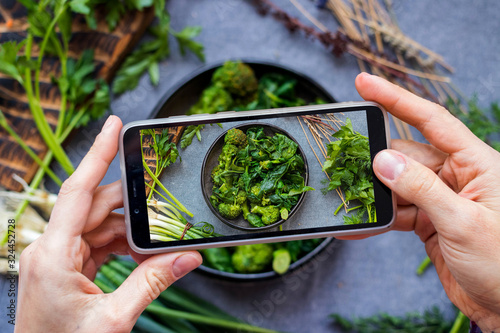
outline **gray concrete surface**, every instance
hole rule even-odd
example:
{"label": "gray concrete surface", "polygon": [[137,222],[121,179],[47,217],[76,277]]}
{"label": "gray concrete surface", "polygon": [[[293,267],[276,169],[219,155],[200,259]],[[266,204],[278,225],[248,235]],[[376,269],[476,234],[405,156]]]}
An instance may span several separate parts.
{"label": "gray concrete surface", "polygon": [[[421,277],[415,276],[415,269],[425,256],[424,247],[413,233],[392,232],[387,234],[364,240],[338,242],[316,261],[308,265],[301,271],[281,279],[255,283],[241,283],[221,281],[193,272],[177,284],[213,302],[238,317],[266,327],[289,332],[337,332],[327,315],[333,312],[348,316],[366,316],[384,311],[398,316],[410,311],[421,311],[435,305],[446,311],[449,318],[453,315],[452,306],[441,286],[434,269],[430,269]],[[172,16],[172,26],[179,30],[186,25],[201,25],[204,29],[199,39],[206,47],[207,63],[240,57],[251,57],[277,62],[306,73],[319,82],[340,101],[360,100],[353,83],[358,70],[355,60],[351,57],[334,58],[319,45],[298,35],[292,35],[271,18],[261,18],[246,1],[228,0],[172,0],[167,3]],[[477,93],[480,106],[499,99],[500,75],[500,19],[500,2],[493,0],[456,1],[410,0],[392,0],[402,30],[417,41],[440,54],[457,70],[452,79],[467,97]],[[161,96],[187,74],[202,65],[192,54],[181,59],[174,46],[172,57],[161,64],[161,84],[152,88],[147,77],[143,78],[138,89],[113,99],[112,110],[126,122],[147,117]],[[104,119],[75,135],[69,147],[72,160],[77,164],[88,149]],[[6,310],[9,285],[3,277],[0,290],[0,332],[12,332],[13,328],[7,324]],[[335,29],[337,25],[329,13],[316,10],[312,1],[300,0],[302,4],[331,29]],[[113,182],[119,178],[119,165],[115,159],[102,184]],[[275,0],[276,3],[300,18],[304,19],[287,0]]]}

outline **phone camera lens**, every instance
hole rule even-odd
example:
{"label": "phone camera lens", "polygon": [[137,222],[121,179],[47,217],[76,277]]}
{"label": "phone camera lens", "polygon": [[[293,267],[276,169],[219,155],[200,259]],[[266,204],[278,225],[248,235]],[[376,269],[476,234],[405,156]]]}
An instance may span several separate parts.
{"label": "phone camera lens", "polygon": [[139,214],[140,210],[136,208],[134,211],[135,214]]}

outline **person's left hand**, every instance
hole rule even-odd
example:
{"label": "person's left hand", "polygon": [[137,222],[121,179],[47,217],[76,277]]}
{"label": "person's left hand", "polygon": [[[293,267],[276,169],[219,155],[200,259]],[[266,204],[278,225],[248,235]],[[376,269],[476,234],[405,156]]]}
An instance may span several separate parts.
{"label": "person's left hand", "polygon": [[[121,186],[119,181],[109,185],[98,187],[118,149],[118,138],[121,125],[119,118],[110,115],[94,144],[73,175],[65,181],[61,189],[48,226],[44,234],[24,250],[21,256],[18,304],[15,332],[130,332],[142,311],[172,283],[201,264],[201,256],[196,252],[180,252],[147,257],[136,254],[129,248],[125,236],[125,226],[123,216],[112,212],[123,205]],[[131,254],[140,264],[121,286],[112,294],[104,294],[93,282],[98,268],[110,253]]]}

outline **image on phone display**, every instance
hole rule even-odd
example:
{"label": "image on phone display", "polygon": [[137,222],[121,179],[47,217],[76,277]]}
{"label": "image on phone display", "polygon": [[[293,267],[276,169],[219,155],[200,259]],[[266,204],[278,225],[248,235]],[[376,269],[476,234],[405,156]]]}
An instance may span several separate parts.
{"label": "image on phone display", "polygon": [[333,227],[371,224],[379,222],[375,202],[374,183],[366,110],[341,113],[327,113],[222,122],[218,123],[140,129],[139,134],[144,177],[144,187],[149,227],[149,239],[151,243],[179,242],[186,244],[206,242],[206,239],[217,240],[234,240],[252,237],[270,237],[300,233],[312,233]]}

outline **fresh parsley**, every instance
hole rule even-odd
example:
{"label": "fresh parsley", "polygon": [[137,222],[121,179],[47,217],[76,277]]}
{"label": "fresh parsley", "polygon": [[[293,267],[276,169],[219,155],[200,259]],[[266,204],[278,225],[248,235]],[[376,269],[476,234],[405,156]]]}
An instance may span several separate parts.
{"label": "fresh parsley", "polygon": [[[345,224],[356,224],[363,223],[365,214],[368,216],[367,222],[377,222],[375,206],[370,153],[368,138],[353,130],[351,120],[348,118],[345,123],[333,136],[339,140],[330,142],[327,146],[328,157],[323,166],[323,170],[329,174],[330,179],[327,187],[322,190],[323,194],[341,188],[345,195],[344,202],[349,202],[353,200],[358,200],[361,204],[347,209],[347,212],[355,211],[355,213],[343,217]],[[334,213],[337,214],[344,205],[343,202]]]}
{"label": "fresh parsley", "polygon": [[201,31],[201,27],[186,27],[180,32],[175,32],[170,25],[170,17],[168,13],[164,11],[157,11],[158,23],[149,29],[154,38],[141,44],[125,61],[118,71],[112,87],[113,92],[117,94],[133,89],[137,86],[142,75],[147,71],[149,75],[151,83],[156,86],[159,82],[160,71],[158,63],[170,55],[170,44],[169,39],[170,35],[174,36],[180,45],[181,54],[185,54],[186,50],[191,50],[201,61],[205,61],[204,52],[204,47],[199,43],[193,40]]}
{"label": "fresh parsley", "polygon": [[194,137],[195,136],[197,137],[200,142],[201,140],[201,131],[204,127],[206,125],[190,125],[185,128],[185,129],[182,135],[181,140],[181,148],[183,149],[187,147],[191,144]]}
{"label": "fresh parsley", "polygon": [[[155,159],[156,159],[155,164],[156,168],[153,173],[157,179],[162,173],[164,169],[173,163],[175,163],[180,156],[177,147],[175,143],[170,140],[168,129],[164,129],[161,133],[156,133],[155,129],[146,129],[141,131],[141,146],[143,146],[144,136],[149,137],[149,145],[152,150],[153,148]],[[154,182],[151,189],[148,199],[151,199],[156,183]]]}
{"label": "fresh parsley", "polygon": [[[460,119],[475,135],[498,151],[500,151],[500,141],[493,135],[500,133],[500,108],[498,103],[492,103],[489,110],[482,109],[478,106],[476,97],[473,97],[468,104],[468,113],[463,113],[453,101],[449,100],[447,104],[448,109]],[[491,113],[491,119],[486,115]]]}

